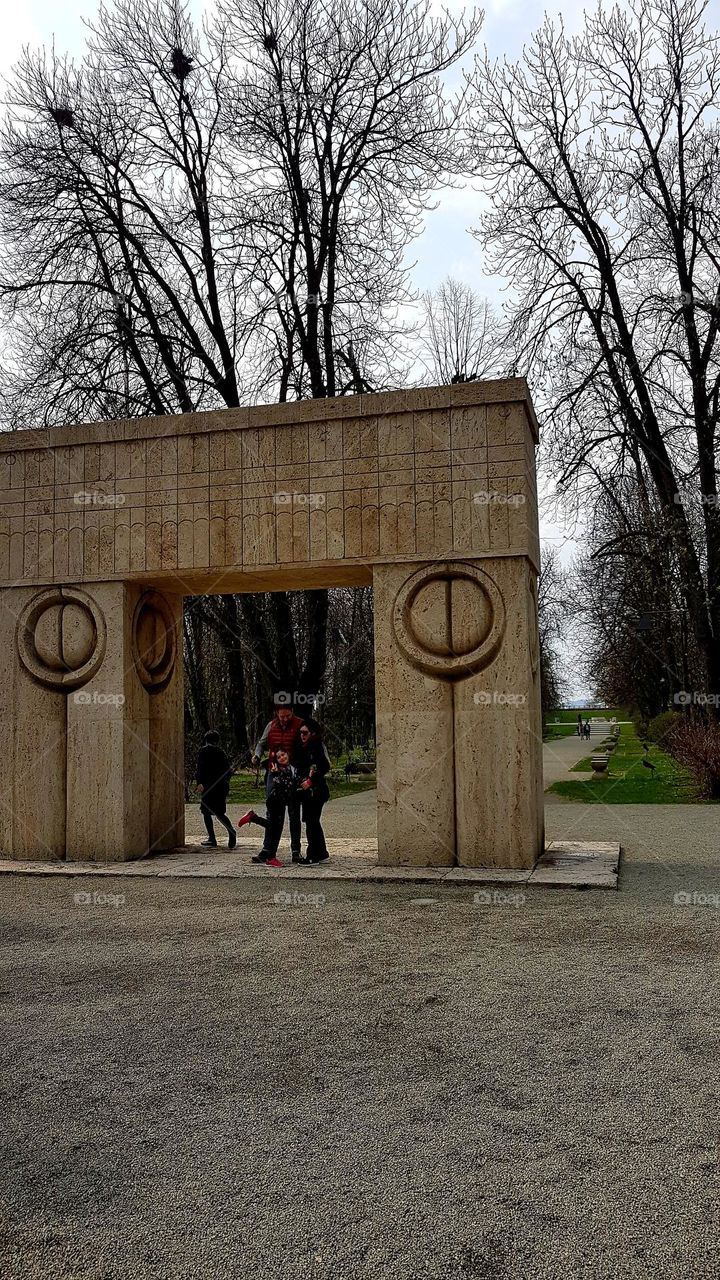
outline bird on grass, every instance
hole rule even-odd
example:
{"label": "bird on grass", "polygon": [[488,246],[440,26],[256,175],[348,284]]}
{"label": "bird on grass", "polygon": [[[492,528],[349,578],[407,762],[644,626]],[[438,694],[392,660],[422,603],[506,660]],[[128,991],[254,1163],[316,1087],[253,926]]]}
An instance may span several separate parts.
{"label": "bird on grass", "polygon": [[651,776],[654,776],[656,768],[655,764],[647,757],[650,750],[650,745],[646,742],[642,742],[643,750],[645,754],[641,762],[643,766],[651,771]]}

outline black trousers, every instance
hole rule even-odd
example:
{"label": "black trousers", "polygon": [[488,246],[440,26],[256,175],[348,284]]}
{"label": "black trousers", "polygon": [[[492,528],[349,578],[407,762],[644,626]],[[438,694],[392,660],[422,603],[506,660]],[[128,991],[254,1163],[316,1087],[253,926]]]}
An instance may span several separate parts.
{"label": "black trousers", "polygon": [[200,809],[209,839],[215,841],[216,837],[213,822],[213,818],[217,819],[229,834],[233,834],[233,824],[226,814],[227,792],[218,792],[212,788],[208,788],[203,794],[200,801]]}
{"label": "black trousers", "polygon": [[263,852],[276,855],[284,826],[286,810],[289,818],[291,849],[293,854],[301,852],[301,820],[300,801],[294,797],[284,800],[270,795],[266,802],[267,817],[257,815],[251,820],[265,829],[265,837],[263,843]]}
{"label": "black trousers", "polygon": [[302,818],[306,825],[307,848],[307,858],[313,859],[327,855],[327,849],[325,837],[321,822],[321,815],[325,800],[311,795],[302,797]]}

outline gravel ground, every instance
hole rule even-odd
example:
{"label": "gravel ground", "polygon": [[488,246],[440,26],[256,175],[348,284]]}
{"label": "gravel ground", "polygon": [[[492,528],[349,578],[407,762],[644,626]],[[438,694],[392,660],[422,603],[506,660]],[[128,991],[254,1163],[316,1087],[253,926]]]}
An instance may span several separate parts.
{"label": "gravel ground", "polygon": [[[688,824],[642,837],[642,817],[634,810],[620,892],[526,891],[524,902],[507,891],[481,906],[466,888],[325,884],[323,903],[276,904],[273,881],[128,880],[3,877],[0,883],[4,1188],[0,1273],[6,1278],[64,1277],[112,1280],[249,1277],[273,1280],[439,1280],[562,1277],[717,1277],[718,1262],[718,909],[705,902],[675,906],[674,895],[720,893],[720,813],[698,841]],[[578,805],[548,806],[551,835],[565,821],[591,839],[605,812],[588,811],[583,833]],[[77,890],[125,894],[124,904],[75,905]]]}

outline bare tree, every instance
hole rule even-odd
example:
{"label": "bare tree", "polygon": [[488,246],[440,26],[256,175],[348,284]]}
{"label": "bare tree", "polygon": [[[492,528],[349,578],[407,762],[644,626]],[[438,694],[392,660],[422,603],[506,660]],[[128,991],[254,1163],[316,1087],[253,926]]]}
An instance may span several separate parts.
{"label": "bare tree", "polygon": [[4,399],[13,424],[73,420],[109,414],[184,412],[264,395],[281,399],[351,392],[386,379],[397,362],[400,305],[408,298],[403,256],[437,183],[460,165],[456,128],[460,103],[448,102],[441,76],[471,47],[481,20],[435,19],[418,0],[222,0],[213,21],[198,31],[179,0],[120,0],[100,10],[79,66],[48,51],[24,53],[11,82],[2,134],[0,299],[5,304],[11,337]]}
{"label": "bare tree", "polygon": [[544,720],[550,711],[562,705],[565,685],[562,673],[562,648],[568,637],[568,626],[572,613],[570,606],[567,576],[560,561],[559,554],[553,549],[544,549],[538,583],[538,610],[542,712]]}
{"label": "bare tree", "polygon": [[647,720],[674,705],[674,694],[696,686],[703,674],[703,662],[693,638],[681,585],[681,578],[672,535],[656,495],[641,479],[628,479],[609,485],[596,496],[588,523],[588,549],[579,556],[571,571],[571,594],[576,625],[585,653],[585,671],[590,684],[609,704],[636,707]]}
{"label": "bare tree", "polygon": [[514,336],[532,372],[546,426],[545,441],[562,485],[583,484],[592,498],[599,480],[612,485],[642,466],[656,497],[678,566],[680,587],[709,688],[720,692],[720,518],[717,465],[720,377],[718,330],[720,321],[720,126],[720,41],[702,25],[704,5],[697,0],[633,0],[625,10],[599,7],[572,41],[547,19],[516,64],[480,62],[475,79],[477,165],[486,180],[493,207],[482,223],[480,236],[515,289]]}
{"label": "bare tree", "polygon": [[226,109],[230,80],[226,47],[221,39],[203,43],[183,9],[168,0],[131,0],[101,12],[80,66],[49,51],[24,52],[8,91],[9,104],[0,137],[3,177],[0,186],[0,298],[6,307],[15,393],[5,391],[13,424],[47,423],[116,414],[187,412],[205,405],[239,404],[240,315],[236,303],[247,287],[249,266],[238,248],[244,234],[231,193],[239,178]]}
{"label": "bare tree", "polygon": [[468,285],[449,276],[435,291],[426,291],[421,297],[422,319],[419,339],[423,362],[435,384],[446,384],[504,375],[512,363],[503,322],[489,301]]}
{"label": "bare tree", "polygon": [[251,205],[258,265],[255,277],[274,302],[258,335],[264,343],[269,331],[286,357],[280,394],[336,395],[369,387],[368,378],[388,378],[399,341],[398,306],[408,298],[403,256],[408,243],[420,231],[422,215],[442,177],[457,171],[461,161],[457,130],[463,97],[450,104],[441,77],[472,46],[482,18],[432,17],[428,0],[250,0],[244,5],[219,0],[227,31],[244,61],[235,108],[235,124],[242,147],[256,160],[242,198]]}
{"label": "bare tree", "polygon": [[[403,255],[436,185],[460,164],[455,130],[461,103],[448,101],[441,78],[474,41],[481,19],[433,18],[428,3],[400,0],[222,0],[212,20],[198,29],[180,0],[118,0],[101,8],[79,65],[48,51],[24,53],[13,75],[0,142],[0,294],[10,337],[1,391],[5,417],[12,426],[180,412],[270,398],[286,399],[360,392],[398,378],[402,330],[397,311],[408,295]],[[240,648],[254,655],[249,714],[278,687],[318,691],[326,664],[327,592],[313,592],[300,610],[284,592],[263,603],[246,596],[196,609],[186,638],[200,723],[207,718],[205,687],[218,688],[217,672],[203,675],[202,637],[226,646],[222,676],[228,698],[242,701]],[[293,627],[303,615],[309,639],[301,660]],[[245,739],[242,717],[231,728],[236,747]]]}

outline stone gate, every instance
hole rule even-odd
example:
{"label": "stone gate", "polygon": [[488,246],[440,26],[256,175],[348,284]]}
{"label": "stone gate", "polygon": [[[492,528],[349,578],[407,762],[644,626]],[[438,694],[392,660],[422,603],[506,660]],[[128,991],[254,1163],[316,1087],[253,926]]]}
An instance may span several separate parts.
{"label": "stone gate", "polygon": [[379,859],[382,864],[528,867],[542,849],[542,772],[536,581],[539,563],[535,467],[536,423],[525,380],[514,379],[384,394],[11,433],[0,436],[0,622],[4,668],[0,702],[5,762],[0,798],[0,855],[20,859],[127,860],[183,844],[182,596],[372,583],[375,617]]}

